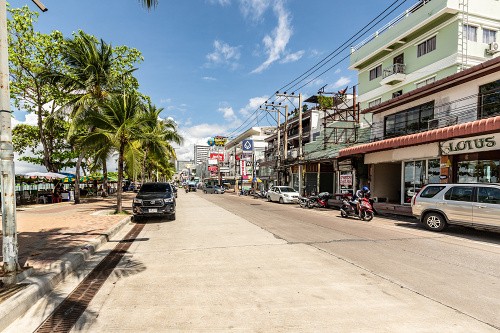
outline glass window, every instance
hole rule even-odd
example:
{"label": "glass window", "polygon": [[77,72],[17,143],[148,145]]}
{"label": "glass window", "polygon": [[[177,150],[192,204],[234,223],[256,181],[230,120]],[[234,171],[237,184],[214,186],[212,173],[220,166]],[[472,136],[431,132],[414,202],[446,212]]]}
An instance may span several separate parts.
{"label": "glass window", "polygon": [[425,198],[432,198],[437,194],[442,191],[445,187],[446,186],[428,186],[421,192],[420,197]]}
{"label": "glass window", "polygon": [[471,186],[455,186],[450,189],[449,189],[445,195],[445,200],[456,201],[461,201],[470,202],[472,201],[473,187]]}
{"label": "glass window", "polygon": [[498,204],[500,204],[500,189],[496,188],[484,187],[479,187],[478,190],[477,198],[479,203]]}
{"label": "glass window", "polygon": [[436,36],[433,37],[417,45],[417,57],[423,56],[424,55],[436,49]]}
{"label": "glass window", "polygon": [[395,115],[390,115],[385,118],[385,135],[386,137],[390,137],[394,136],[395,132]]}
{"label": "glass window", "polygon": [[482,160],[478,161],[462,161],[458,162],[458,182],[461,183],[496,183],[500,181],[500,160]]}
{"label": "glass window", "polygon": [[425,160],[420,160],[416,161],[410,161],[404,163],[404,188],[403,203],[410,203],[413,196],[420,191],[424,184],[424,181],[426,177],[426,165]]}
{"label": "glass window", "polygon": [[429,184],[433,184],[440,183],[440,160],[438,159],[430,159],[432,160],[428,160],[428,182]]}
{"label": "glass window", "polygon": [[434,102],[429,102],[397,113],[389,116],[386,116],[384,122],[385,122],[384,135],[386,137],[391,137],[395,135],[400,135],[416,133],[417,132],[428,129],[428,121],[434,118]]}
{"label": "glass window", "polygon": [[489,44],[495,42],[496,42],[496,31],[488,29],[484,29],[483,27],[483,43],[485,43]]}
{"label": "glass window", "polygon": [[477,27],[469,25],[464,25],[464,33],[467,39],[467,40],[476,42],[477,40]]}
{"label": "glass window", "polygon": [[370,71],[369,75],[369,79],[372,80],[381,76],[382,74],[382,65],[380,65],[375,68],[371,70]]}
{"label": "glass window", "polygon": [[487,118],[493,116],[500,115],[500,79],[479,87],[479,97],[478,119]]}
{"label": "glass window", "polygon": [[370,104],[367,106],[372,107],[373,107],[380,104],[381,103],[381,99],[380,98],[378,99],[374,100],[368,103]]}

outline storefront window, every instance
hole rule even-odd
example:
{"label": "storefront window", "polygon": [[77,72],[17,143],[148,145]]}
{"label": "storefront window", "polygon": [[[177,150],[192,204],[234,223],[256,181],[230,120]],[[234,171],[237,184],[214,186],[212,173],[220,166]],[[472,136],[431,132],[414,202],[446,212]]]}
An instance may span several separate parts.
{"label": "storefront window", "polygon": [[473,183],[477,182],[482,183],[495,183],[500,182],[500,160],[481,160],[477,161],[464,161],[458,162],[458,183]]}
{"label": "storefront window", "polygon": [[404,174],[403,203],[410,203],[412,198],[424,185],[432,183],[440,183],[440,159],[432,159],[430,160],[423,160],[404,162]]}
{"label": "storefront window", "polygon": [[478,119],[486,118],[494,116],[500,114],[500,79],[479,87],[479,97]]}
{"label": "storefront window", "polygon": [[434,113],[434,102],[430,102],[384,117],[384,137],[386,138],[419,132],[428,129],[428,124],[429,120],[433,119]]}

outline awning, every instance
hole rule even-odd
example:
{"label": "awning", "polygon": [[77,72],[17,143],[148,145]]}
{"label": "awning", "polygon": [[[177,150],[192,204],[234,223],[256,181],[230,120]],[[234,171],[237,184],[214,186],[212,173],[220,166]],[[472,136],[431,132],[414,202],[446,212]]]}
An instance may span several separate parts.
{"label": "awning", "polygon": [[451,126],[403,136],[354,146],[340,150],[339,157],[343,157],[348,156],[392,149],[405,147],[441,141],[447,140],[451,138],[465,137],[483,134],[487,134],[500,131],[500,116],[478,120],[471,122]]}

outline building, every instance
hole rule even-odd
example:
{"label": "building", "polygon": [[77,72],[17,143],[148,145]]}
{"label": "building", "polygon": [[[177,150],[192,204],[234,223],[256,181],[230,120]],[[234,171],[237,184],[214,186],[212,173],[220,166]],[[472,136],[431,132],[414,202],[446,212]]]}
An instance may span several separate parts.
{"label": "building", "polygon": [[200,145],[194,145],[194,160],[195,164],[199,164],[208,160],[209,156],[210,147],[207,145],[208,146]]}

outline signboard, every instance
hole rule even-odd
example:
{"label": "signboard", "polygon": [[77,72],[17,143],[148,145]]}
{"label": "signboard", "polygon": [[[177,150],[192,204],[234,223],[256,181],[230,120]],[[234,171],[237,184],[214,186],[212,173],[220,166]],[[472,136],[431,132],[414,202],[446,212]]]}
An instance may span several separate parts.
{"label": "signboard", "polygon": [[224,154],[222,153],[210,153],[209,159],[213,159],[223,162],[224,160]]}
{"label": "signboard", "polygon": [[446,155],[465,154],[469,153],[487,151],[500,149],[500,133],[494,133],[496,134],[485,135],[467,138],[463,138],[441,142],[440,145],[440,150],[442,155]]}
{"label": "signboard", "polygon": [[220,136],[216,136],[212,138],[210,138],[208,139],[207,144],[210,146],[223,146],[225,145],[227,141],[227,137]]}
{"label": "signboard", "polygon": [[218,171],[218,167],[216,165],[214,166],[208,166],[208,171],[212,172],[216,172]]}
{"label": "signboard", "polygon": [[218,163],[219,162],[215,159],[209,159],[208,161],[208,165],[217,165]]}
{"label": "signboard", "polygon": [[340,175],[340,179],[339,179],[341,187],[342,186],[351,186],[352,184],[352,174],[348,174],[346,175]]}
{"label": "signboard", "polygon": [[246,167],[246,163],[244,161],[240,161],[240,174],[242,177],[247,175]]}
{"label": "signboard", "polygon": [[253,152],[254,145],[253,140],[247,139],[246,140],[242,140],[242,151],[245,152]]}
{"label": "signboard", "polygon": [[220,172],[223,173],[229,173],[230,171],[229,167],[220,167]]}

